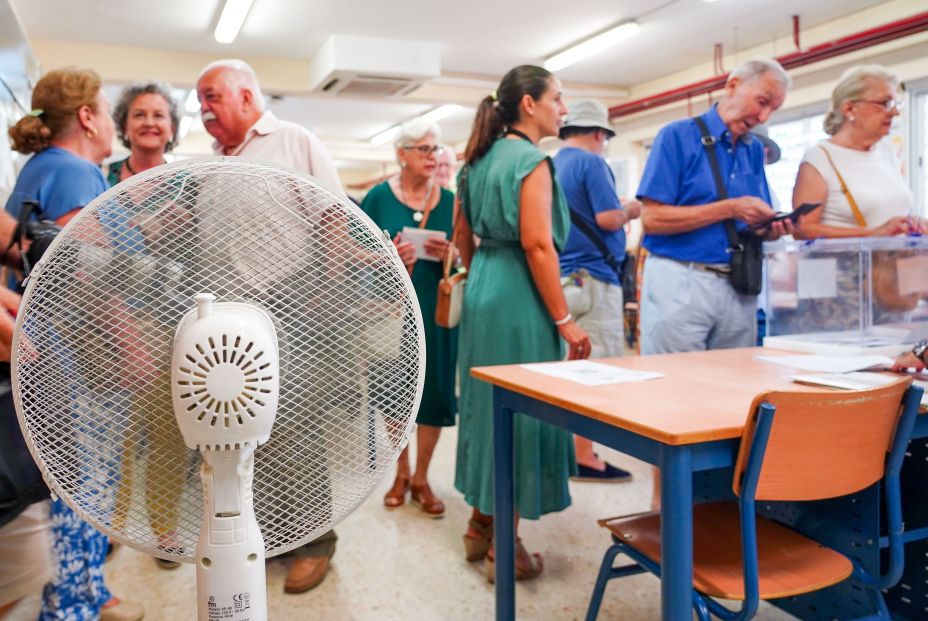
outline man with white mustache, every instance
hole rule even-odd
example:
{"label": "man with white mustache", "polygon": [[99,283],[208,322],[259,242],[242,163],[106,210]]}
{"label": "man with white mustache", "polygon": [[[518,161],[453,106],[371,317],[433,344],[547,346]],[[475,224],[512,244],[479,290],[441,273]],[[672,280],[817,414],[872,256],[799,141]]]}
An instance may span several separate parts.
{"label": "man with white mustache", "polygon": [[201,107],[201,118],[207,132],[215,138],[213,149],[217,155],[242,156],[264,160],[293,168],[313,176],[336,195],[345,196],[334,164],[322,142],[302,125],[277,119],[273,113],[265,109],[265,101],[253,69],[244,60],[226,59],[209,63],[201,72],[197,81],[197,93]]}
{"label": "man with white mustache", "polygon": [[[333,162],[321,141],[307,129],[295,123],[277,119],[272,112],[265,110],[264,98],[253,69],[243,61],[235,59],[225,59],[208,64],[201,72],[197,81],[197,92],[201,107],[201,116],[205,128],[216,140],[212,146],[216,155],[241,156],[268,161],[310,174],[332,193],[347,199]],[[327,574],[331,558],[334,554],[337,537],[333,530],[292,551],[294,557],[283,588],[288,593],[299,593],[307,591],[320,584]],[[327,473],[325,483],[319,485],[328,489]]]}

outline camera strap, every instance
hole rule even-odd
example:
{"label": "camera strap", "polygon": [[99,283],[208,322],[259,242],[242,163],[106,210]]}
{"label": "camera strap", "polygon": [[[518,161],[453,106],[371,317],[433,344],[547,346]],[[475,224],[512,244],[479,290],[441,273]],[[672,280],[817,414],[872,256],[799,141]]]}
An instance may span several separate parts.
{"label": "camera strap", "polygon": [[35,214],[38,219],[41,219],[42,211],[37,201],[30,200],[26,200],[21,203],[20,214],[10,242],[2,254],[5,255],[12,249],[16,247],[19,251],[23,261],[23,271],[24,275],[28,275],[32,266],[27,264],[23,247],[23,239],[26,233],[26,227],[32,215]]}

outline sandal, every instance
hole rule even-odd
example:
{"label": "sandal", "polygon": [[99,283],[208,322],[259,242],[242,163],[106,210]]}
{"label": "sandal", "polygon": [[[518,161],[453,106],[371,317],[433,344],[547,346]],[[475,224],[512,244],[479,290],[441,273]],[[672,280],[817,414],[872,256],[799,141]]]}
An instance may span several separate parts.
{"label": "sandal", "polygon": [[397,477],[392,487],[384,496],[384,504],[386,508],[391,509],[402,506],[405,502],[405,497],[410,487],[410,478]]}
{"label": "sandal", "polygon": [[421,486],[411,485],[411,502],[415,505],[429,517],[434,518],[439,518],[443,517],[445,511],[445,507],[442,501],[434,495],[429,485],[427,483]]}
{"label": "sandal", "polygon": [[485,558],[490,550],[494,529],[493,524],[484,525],[471,518],[468,523],[468,532],[473,531],[477,536],[466,534],[463,537],[466,555],[466,560],[470,562],[477,561]]}
{"label": "sandal", "polygon": [[[515,581],[532,579],[540,575],[543,571],[543,559],[539,553],[535,553],[529,554],[523,545],[521,539],[517,539],[515,554],[516,561],[515,572]],[[491,550],[486,557],[486,569],[487,579],[490,584],[495,583],[495,558]],[[528,566],[519,564],[520,557],[529,559],[531,565]]]}

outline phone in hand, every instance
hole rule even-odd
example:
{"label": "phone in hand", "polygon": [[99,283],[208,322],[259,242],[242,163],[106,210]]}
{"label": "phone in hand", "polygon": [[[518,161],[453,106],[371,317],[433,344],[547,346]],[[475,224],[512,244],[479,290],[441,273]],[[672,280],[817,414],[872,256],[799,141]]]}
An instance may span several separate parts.
{"label": "phone in hand", "polygon": [[798,219],[816,209],[823,204],[822,203],[805,203],[796,208],[791,212],[779,213],[774,217],[750,227],[751,230],[758,230],[766,228],[776,222],[781,222],[788,220],[795,224]]}

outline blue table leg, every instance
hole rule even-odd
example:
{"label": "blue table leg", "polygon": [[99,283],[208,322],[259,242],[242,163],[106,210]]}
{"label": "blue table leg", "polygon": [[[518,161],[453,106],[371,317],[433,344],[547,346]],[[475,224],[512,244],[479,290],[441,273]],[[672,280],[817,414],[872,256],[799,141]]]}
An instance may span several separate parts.
{"label": "blue table leg", "polygon": [[515,619],[515,593],[514,589],[515,567],[514,498],[513,469],[513,411],[499,404],[498,389],[494,388],[494,421],[493,425],[495,498],[494,503],[494,517],[496,614],[497,621],[511,621]]}
{"label": "blue table leg", "polygon": [[662,551],[662,574],[661,583],[662,621],[692,621],[693,527],[692,493],[693,475],[690,448],[686,446],[670,446],[664,445],[661,450],[660,462],[662,527],[661,531]]}

